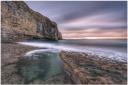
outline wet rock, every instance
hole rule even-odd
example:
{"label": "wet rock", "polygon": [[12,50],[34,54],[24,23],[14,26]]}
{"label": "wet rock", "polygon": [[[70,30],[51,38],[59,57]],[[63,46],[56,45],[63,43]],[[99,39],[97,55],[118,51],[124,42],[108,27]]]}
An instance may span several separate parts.
{"label": "wet rock", "polygon": [[40,13],[36,12],[29,8],[27,4],[25,2],[21,1],[2,1],[1,4],[1,36],[2,42],[12,42],[25,39],[31,38],[35,37],[33,38],[39,38],[43,39],[42,38],[54,40],[62,39],[61,33],[59,31],[57,27],[57,24],[45,16],[41,15]]}

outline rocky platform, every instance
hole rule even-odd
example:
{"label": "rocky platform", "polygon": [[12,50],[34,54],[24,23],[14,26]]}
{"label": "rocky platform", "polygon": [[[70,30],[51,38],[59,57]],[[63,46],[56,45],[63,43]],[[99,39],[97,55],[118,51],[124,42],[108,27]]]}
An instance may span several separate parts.
{"label": "rocky platform", "polygon": [[18,84],[23,82],[23,78],[17,74],[17,71],[16,64],[18,61],[20,57],[24,56],[26,52],[32,50],[37,49],[37,48],[26,46],[21,45],[12,43],[2,43],[1,46],[1,50],[2,48],[1,53],[1,83],[4,84]]}
{"label": "rocky platform", "polygon": [[[39,48],[27,46],[14,43],[2,43],[1,46],[1,79],[1,84],[65,84],[72,83],[72,82],[65,73],[65,72],[58,73],[61,71],[57,71],[61,69],[59,69],[59,64],[56,63],[58,62],[53,62],[57,60],[58,59],[54,58],[54,54],[56,56],[57,54],[50,52],[49,51],[44,53],[40,55],[42,56],[37,56],[41,53],[37,54],[39,53],[29,56],[25,56],[27,52],[34,50],[40,49]],[[49,77],[49,78],[44,80],[44,79],[41,78],[46,78],[46,74],[45,76],[46,73]],[[58,66],[58,68],[54,69],[55,65]],[[45,47],[44,50],[46,49]],[[54,59],[49,59],[52,58]],[[56,74],[58,75],[55,75]]]}
{"label": "rocky platform", "polygon": [[[45,80],[39,79],[44,77],[39,77],[39,75],[44,75],[44,73],[48,74],[50,73],[55,74],[57,73],[59,69],[54,69],[54,67],[55,65],[59,67],[62,67],[56,62],[56,58],[52,60],[51,61],[51,57],[56,56],[56,54],[52,54],[49,51],[40,56],[39,57],[37,52],[35,56],[35,58],[33,55],[26,57],[28,56],[23,56],[29,51],[40,49],[38,48],[12,43],[2,43],[1,48],[2,46],[1,57],[1,83],[4,84],[27,84],[25,83],[34,84],[74,84],[72,83],[79,84],[126,84],[127,82],[127,64],[126,62],[122,62],[111,60],[107,60],[104,58],[99,57],[94,55],[90,55],[85,53],[79,52],[75,52],[61,51],[59,54],[59,56],[64,66],[64,72],[60,73],[55,76],[52,76]],[[50,76],[52,74],[48,75]],[[49,60],[50,58],[50,62]],[[45,63],[45,67],[44,65]]]}
{"label": "rocky platform", "polygon": [[126,84],[127,82],[127,62],[122,62],[111,60],[106,60],[105,58],[101,58],[97,56],[93,55],[85,54],[87,53],[74,52],[62,51],[60,54],[60,56],[62,60],[64,63],[65,70],[69,76],[74,82],[74,83],[81,84]]}

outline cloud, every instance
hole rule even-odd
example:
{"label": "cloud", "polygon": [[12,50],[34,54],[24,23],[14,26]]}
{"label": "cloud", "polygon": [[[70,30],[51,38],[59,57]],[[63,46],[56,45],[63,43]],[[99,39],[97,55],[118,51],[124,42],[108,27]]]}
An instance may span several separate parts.
{"label": "cloud", "polygon": [[126,37],[127,23],[127,2],[123,1],[27,1],[26,3],[33,9],[47,16],[52,20],[57,22],[59,30],[61,31],[65,39],[65,37],[68,37],[72,38],[79,37],[83,38],[86,37],[96,37],[94,36],[101,37]]}
{"label": "cloud", "polygon": [[[127,25],[128,24],[124,21],[116,20],[117,18],[117,16],[114,16],[118,13],[116,12],[107,12],[109,13],[104,12],[106,13],[97,14],[92,16],[79,18],[71,20],[72,21],[66,21],[68,22],[59,25],[60,28],[61,26],[63,30],[63,28],[66,30],[79,30],[92,28],[107,29],[111,30],[112,29],[121,29],[119,28],[124,29],[126,29]],[[119,15],[118,17],[120,17]]]}
{"label": "cloud", "polygon": [[76,32],[74,31],[64,31],[63,33],[63,37],[68,38],[80,38],[93,37],[104,37],[102,38],[107,37],[120,38],[126,38],[127,33],[126,32],[122,30],[115,31],[105,30],[107,31],[101,30],[86,30],[82,31],[84,30],[80,31],[80,30]]}
{"label": "cloud", "polygon": [[[66,4],[64,2],[64,6],[67,6],[68,5],[68,8],[64,9],[66,10],[62,10],[63,15],[62,13],[61,16],[56,19],[56,20],[60,22],[58,23],[63,23],[71,20],[84,17],[88,17],[93,16],[99,14],[107,13],[112,12],[116,12],[116,15],[112,17],[117,17],[118,20],[126,20],[126,13],[127,13],[126,9],[127,11],[126,7],[126,3],[124,2],[111,2],[113,1],[109,2],[89,2],[85,1],[83,2],[78,2],[80,3],[76,2],[72,2],[72,4]],[[65,13],[63,13],[63,11],[67,12]]]}

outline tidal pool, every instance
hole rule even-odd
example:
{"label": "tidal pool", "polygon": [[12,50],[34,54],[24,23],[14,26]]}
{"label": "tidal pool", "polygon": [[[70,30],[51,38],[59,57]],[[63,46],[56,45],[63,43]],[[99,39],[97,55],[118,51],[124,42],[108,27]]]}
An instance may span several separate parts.
{"label": "tidal pool", "polygon": [[41,49],[37,50],[34,50],[27,53],[26,54],[23,58],[21,58],[17,64],[17,66],[19,74],[23,76],[25,80],[25,83],[28,83],[36,79],[46,80],[47,79],[56,75],[60,74],[64,72],[63,64],[60,59],[59,56],[59,50],[51,49]]}

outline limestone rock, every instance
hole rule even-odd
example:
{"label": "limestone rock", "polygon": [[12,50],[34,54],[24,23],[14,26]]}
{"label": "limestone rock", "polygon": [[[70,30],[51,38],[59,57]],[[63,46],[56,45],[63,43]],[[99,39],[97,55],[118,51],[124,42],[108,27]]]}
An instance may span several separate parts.
{"label": "limestone rock", "polygon": [[2,42],[8,42],[20,40],[24,39],[33,38],[33,37],[38,38],[43,38],[55,40],[62,39],[61,33],[59,31],[57,27],[57,24],[45,16],[41,15],[40,13],[36,12],[29,8],[25,2],[21,1],[2,1],[1,4],[1,32]]}

